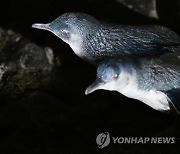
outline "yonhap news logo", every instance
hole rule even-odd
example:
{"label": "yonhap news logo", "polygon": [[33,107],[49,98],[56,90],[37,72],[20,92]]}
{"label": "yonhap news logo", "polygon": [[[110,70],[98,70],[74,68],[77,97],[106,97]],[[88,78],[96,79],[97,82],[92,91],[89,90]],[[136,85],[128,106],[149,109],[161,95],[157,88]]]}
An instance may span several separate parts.
{"label": "yonhap news logo", "polygon": [[109,145],[111,141],[112,144],[174,144],[175,142],[175,137],[110,137],[110,134],[107,132],[103,132],[105,133],[100,133],[96,138],[96,142],[98,146],[98,148],[102,149],[103,148]]}
{"label": "yonhap news logo", "polygon": [[96,142],[99,148],[103,148],[109,145],[110,143],[110,136],[108,132],[104,132],[106,133],[100,133],[96,138]]}

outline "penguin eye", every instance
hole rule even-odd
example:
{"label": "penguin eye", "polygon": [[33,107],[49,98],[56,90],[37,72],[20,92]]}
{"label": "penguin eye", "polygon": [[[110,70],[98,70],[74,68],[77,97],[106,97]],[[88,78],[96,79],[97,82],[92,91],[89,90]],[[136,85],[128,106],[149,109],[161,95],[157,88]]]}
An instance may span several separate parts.
{"label": "penguin eye", "polygon": [[117,79],[119,75],[117,74],[116,74],[113,76],[116,80]]}
{"label": "penguin eye", "polygon": [[61,29],[62,34],[63,33],[67,33],[66,34],[69,32],[65,29]]}

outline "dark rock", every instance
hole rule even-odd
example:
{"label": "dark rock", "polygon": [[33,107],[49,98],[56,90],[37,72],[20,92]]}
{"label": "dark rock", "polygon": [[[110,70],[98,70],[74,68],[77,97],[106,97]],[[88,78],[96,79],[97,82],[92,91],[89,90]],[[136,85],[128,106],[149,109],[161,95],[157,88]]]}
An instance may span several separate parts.
{"label": "dark rock", "polygon": [[[21,99],[12,102],[8,105],[0,110],[0,137],[1,135],[0,144],[1,153],[12,153],[12,151],[22,153],[29,153],[27,154],[36,153],[67,153],[86,153],[87,149],[91,153],[96,153],[98,150],[95,139],[98,134],[105,131],[109,131],[111,135],[119,137],[120,136],[129,136],[146,135],[147,133],[152,136],[152,132],[158,132],[171,123],[172,118],[168,118],[153,111],[146,112],[141,108],[138,112],[132,111],[137,108],[125,100],[125,102],[119,102],[119,100],[108,102],[104,101],[108,99],[108,93],[104,93],[105,100],[98,98],[103,97],[103,93],[89,99],[90,102],[85,102],[75,107],[73,107],[45,93],[37,91],[26,95]],[[108,153],[112,153],[112,151],[119,151],[123,150],[127,151],[127,145],[118,145],[117,147],[111,143],[112,146],[104,150]],[[145,152],[149,150],[148,148],[144,148]],[[143,115],[149,118],[145,119],[144,120]],[[154,116],[147,116],[151,114],[152,112]],[[167,123],[163,123],[162,118]],[[170,135],[174,134],[172,131]],[[160,136],[165,134],[161,133]],[[135,148],[131,147],[131,150]]]}
{"label": "dark rock", "polygon": [[[29,153],[34,153],[31,151],[38,148],[42,149],[42,146],[54,146],[60,150],[62,146],[66,140],[66,136],[72,135],[72,136],[76,134],[77,128],[72,126],[71,122],[72,121],[68,119],[68,115],[72,112],[72,109],[60,101],[47,94],[40,92],[36,91],[26,95],[21,99],[15,102],[11,103],[2,109],[0,111],[0,121],[1,119],[0,128],[0,135],[1,137],[0,142],[0,146],[1,152],[8,153],[9,152],[22,150]],[[32,149],[30,147],[29,151],[25,148],[28,146],[33,147]],[[57,142],[59,144],[52,145]]]}
{"label": "dark rock", "polygon": [[11,30],[7,30],[7,31],[0,28],[0,96],[2,101],[2,97],[5,99],[10,99],[15,98],[18,94],[23,94],[26,89],[31,88],[36,88],[38,87],[43,75],[50,73],[51,70],[53,66],[53,53],[51,49],[50,48],[46,48],[44,49],[29,41],[23,37],[19,34],[16,33]]}
{"label": "dark rock", "polygon": [[35,70],[48,70],[51,68],[53,56],[52,51],[50,48],[46,48],[44,49],[31,42],[24,38],[19,34],[16,33],[11,30],[7,30],[7,31],[0,28],[0,62],[1,66],[4,65],[3,67],[10,71],[15,71],[21,69],[30,70],[34,69]]}
{"label": "dark rock", "polygon": [[149,17],[158,18],[158,15],[156,9],[156,0],[116,0],[118,1],[129,8],[130,9],[131,9],[141,14]]}

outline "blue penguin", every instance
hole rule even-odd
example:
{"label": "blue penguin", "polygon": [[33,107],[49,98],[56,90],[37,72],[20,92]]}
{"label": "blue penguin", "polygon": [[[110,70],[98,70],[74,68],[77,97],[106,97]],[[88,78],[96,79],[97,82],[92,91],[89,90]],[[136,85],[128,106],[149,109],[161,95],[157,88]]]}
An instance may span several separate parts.
{"label": "blue penguin", "polygon": [[63,14],[53,21],[49,23],[45,24],[39,24],[37,23],[32,25],[33,28],[41,29],[50,31],[69,45],[75,53],[77,55],[83,59],[96,64],[98,63],[107,57],[115,57],[125,55],[133,55],[139,57],[156,57],[161,55],[166,52],[170,52],[177,51],[180,47],[180,37],[176,33],[165,27],[153,25],[149,26],[136,26],[120,25],[109,23],[102,22],[96,19],[90,15],[84,13],[72,12]]}
{"label": "blue penguin", "polygon": [[180,108],[180,59],[176,56],[164,55],[159,58],[145,58],[127,57],[123,57],[116,59],[107,59],[101,62],[100,63],[97,69],[97,77],[96,81],[87,88],[85,92],[86,95],[91,93],[98,89],[102,89],[112,91],[117,91],[125,96],[130,97],[128,98],[136,99],[148,105],[154,109],[160,111],[172,111],[171,108],[179,114]]}

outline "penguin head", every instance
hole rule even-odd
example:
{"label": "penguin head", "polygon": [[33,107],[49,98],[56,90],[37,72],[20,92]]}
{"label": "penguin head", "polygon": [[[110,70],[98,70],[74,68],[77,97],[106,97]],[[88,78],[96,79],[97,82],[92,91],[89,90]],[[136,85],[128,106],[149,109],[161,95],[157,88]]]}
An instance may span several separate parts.
{"label": "penguin head", "polygon": [[93,31],[93,28],[95,28],[94,24],[99,22],[93,17],[87,14],[83,13],[77,13],[71,12],[69,13],[65,13],[60,16],[51,22],[47,24],[33,24],[32,27],[34,28],[47,30],[51,32],[64,41],[70,45],[76,42],[80,42],[83,41],[83,36]]}
{"label": "penguin head", "polygon": [[128,83],[130,75],[129,67],[126,66],[124,61],[122,60],[112,60],[108,61],[105,61],[98,66],[97,71],[97,76],[95,82],[94,82],[86,89],[85,93],[86,95],[91,93],[99,89],[102,89],[112,91],[116,91],[120,88],[121,88],[125,87]]}

